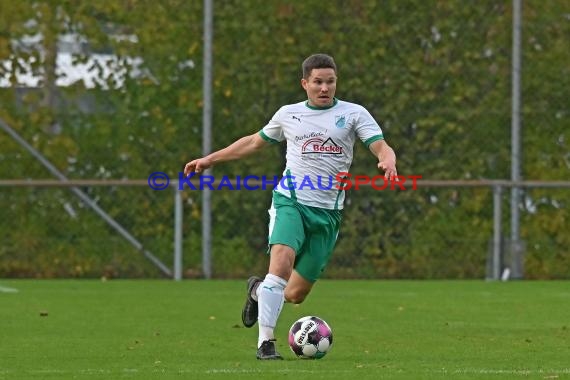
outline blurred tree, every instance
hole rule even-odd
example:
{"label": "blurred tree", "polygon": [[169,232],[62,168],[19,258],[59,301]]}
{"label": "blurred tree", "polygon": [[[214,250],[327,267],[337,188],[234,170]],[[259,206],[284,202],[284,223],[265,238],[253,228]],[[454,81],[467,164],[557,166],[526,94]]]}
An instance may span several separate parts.
{"label": "blurred tree", "polygon": [[[241,136],[258,131],[281,105],[305,99],[300,83],[302,59],[315,52],[331,53],[339,66],[338,98],[363,104],[378,119],[390,144],[397,150],[400,174],[415,174],[431,179],[508,179],[510,155],[510,99],[511,11],[509,3],[485,2],[337,0],[292,2],[279,0],[263,3],[252,0],[215,2],[214,45],[214,149],[222,148]],[[187,160],[201,155],[202,85],[202,1],[79,1],[51,0],[24,2],[0,0],[0,116],[70,178],[146,178],[150,172],[163,171],[175,178]],[[491,196],[488,190],[425,189],[402,192],[350,192],[339,243],[328,275],[371,277],[482,277],[492,222]],[[46,258],[38,272],[45,274],[95,276],[109,262],[136,275],[154,275],[142,262],[125,259],[125,248],[105,226],[66,191],[0,191],[1,219],[13,221],[17,227],[4,229],[6,243],[0,247],[0,259],[5,259],[0,274],[31,273],[37,265],[31,259],[40,251]],[[524,7],[523,46],[524,177],[530,179],[567,179],[570,168],[568,146],[568,51],[570,3],[562,1],[526,2]],[[269,192],[218,191],[214,193],[214,273],[218,276],[242,276],[253,268],[263,270]],[[568,234],[561,233],[568,218],[568,193],[543,190],[525,193],[522,235],[528,241],[528,277],[568,276],[570,263],[559,258],[568,256]],[[172,198],[155,192],[102,188],[84,189],[166,261],[172,245]],[[8,137],[0,132],[0,178],[50,178],[50,174]],[[257,157],[215,167],[215,175],[277,175],[283,168],[285,146],[267,149]],[[188,267],[200,267],[200,193],[184,191],[187,220],[184,232]],[[352,173],[375,174],[374,158],[358,144]],[[45,220],[65,223],[64,231],[56,231]],[[62,270],[56,273],[48,268],[56,257]],[[76,237],[89,236],[94,230],[102,243]],[[77,262],[88,263],[89,270],[75,271]],[[82,70],[85,80],[73,82],[73,75]],[[24,241],[22,228],[33,232],[34,237]],[[76,219],[70,216],[70,208],[79,213]],[[110,253],[97,260],[102,249]]]}

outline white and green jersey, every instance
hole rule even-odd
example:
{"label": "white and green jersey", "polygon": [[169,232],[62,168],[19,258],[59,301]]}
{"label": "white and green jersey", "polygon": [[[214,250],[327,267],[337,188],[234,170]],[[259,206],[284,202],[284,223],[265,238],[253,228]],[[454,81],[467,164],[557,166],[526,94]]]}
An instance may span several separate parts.
{"label": "white and green jersey", "polygon": [[329,209],[342,209],[345,195],[339,188],[338,173],[349,171],[353,158],[353,149],[357,137],[368,147],[372,142],[383,139],[381,128],[365,108],[356,104],[335,99],[333,105],[327,108],[317,108],[309,106],[307,101],[281,107],[267,124],[259,133],[268,142],[278,142],[287,141],[286,165],[283,178],[274,190],[305,205]]}

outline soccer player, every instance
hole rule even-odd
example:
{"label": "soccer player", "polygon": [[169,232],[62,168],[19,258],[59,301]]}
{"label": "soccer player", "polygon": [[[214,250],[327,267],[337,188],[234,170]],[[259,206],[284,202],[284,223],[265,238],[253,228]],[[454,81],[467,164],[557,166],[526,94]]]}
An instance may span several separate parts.
{"label": "soccer player", "polygon": [[303,302],[327,265],[338,236],[344,199],[345,195],[337,173],[348,172],[353,159],[353,149],[357,137],[378,160],[378,169],[383,170],[385,178],[392,179],[397,175],[395,153],[385,140],[381,128],[364,107],[336,98],[337,68],[333,58],[325,54],[314,54],[305,59],[302,65],[301,85],[306,92],[307,100],[281,107],[267,124],[258,132],[240,139],[223,149],[187,163],[184,170],[186,176],[193,172],[199,173],[206,169],[222,162],[239,159],[252,154],[267,146],[287,141],[286,163],[282,181],[274,189],[272,202],[269,212],[269,247],[270,261],[267,275],[263,278],[252,276],[247,281],[247,297],[242,313],[243,324],[250,328],[259,320],[259,330],[257,358],[263,360],[282,359],[275,347],[274,329],[285,301],[297,304]]}

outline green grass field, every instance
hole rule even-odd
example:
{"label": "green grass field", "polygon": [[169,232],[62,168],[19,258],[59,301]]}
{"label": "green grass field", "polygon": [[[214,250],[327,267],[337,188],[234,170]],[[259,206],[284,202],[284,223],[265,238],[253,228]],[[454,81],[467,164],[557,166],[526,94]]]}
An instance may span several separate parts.
{"label": "green grass field", "polygon": [[[570,378],[570,282],[517,282],[497,283],[478,281],[320,281],[303,305],[285,305],[277,331],[278,347],[286,359],[278,362],[260,362],[255,359],[257,328],[242,328],[240,314],[245,295],[245,281],[170,281],[0,280],[0,379],[305,379],[496,379],[547,379]],[[304,315],[318,315],[330,323],[334,333],[334,347],[323,360],[301,360],[294,357],[286,343],[288,329],[293,321]]]}

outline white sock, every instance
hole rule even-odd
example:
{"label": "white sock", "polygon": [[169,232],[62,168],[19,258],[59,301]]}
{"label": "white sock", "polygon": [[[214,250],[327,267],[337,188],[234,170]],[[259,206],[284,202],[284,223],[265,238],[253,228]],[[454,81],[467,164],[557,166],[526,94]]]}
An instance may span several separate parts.
{"label": "white sock", "polygon": [[274,339],[274,329],[275,327],[284,302],[284,289],[287,284],[287,280],[271,274],[267,274],[263,282],[257,287],[257,292],[259,307],[259,316],[258,318],[259,328],[258,347],[260,347],[262,342],[267,340]]}

